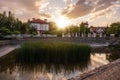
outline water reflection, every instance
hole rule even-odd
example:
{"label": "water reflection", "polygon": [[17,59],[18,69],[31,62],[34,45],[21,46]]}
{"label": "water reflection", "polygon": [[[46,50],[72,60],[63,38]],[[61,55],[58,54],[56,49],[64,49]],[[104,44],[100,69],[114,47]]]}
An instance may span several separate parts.
{"label": "water reflection", "polygon": [[112,52],[106,53],[101,53],[103,52],[98,53],[94,52],[90,55],[87,57],[85,61],[82,61],[75,63],[65,65],[61,64],[45,64],[37,62],[37,64],[35,61],[35,64],[30,62],[28,63],[24,63],[16,60],[19,60],[15,58],[18,58],[14,56],[16,56],[16,54],[14,52],[10,53],[7,55],[0,58],[0,79],[3,80],[67,80],[67,79],[72,77],[77,76],[86,71],[88,71],[95,68],[108,63],[110,62],[108,61],[112,61],[118,58],[120,58],[120,54],[112,54],[113,50]]}
{"label": "water reflection", "polygon": [[106,59],[111,62],[119,58],[120,58],[120,51],[112,51],[112,54],[108,54],[106,55]]}
{"label": "water reflection", "polygon": [[[0,60],[0,79],[5,80],[3,79],[8,80],[13,80],[13,77],[16,80],[32,80],[30,79],[36,80],[40,79],[41,80],[45,79],[46,80],[57,80],[62,79],[62,80],[66,79],[70,77],[73,77],[71,76],[75,74],[73,73],[79,73],[80,70],[81,72],[88,68],[88,67],[90,64],[90,54],[86,55],[81,57],[81,59],[79,59],[79,63],[77,60],[76,64],[74,61],[74,63],[68,62],[65,64],[61,62],[61,64],[54,64],[42,63],[36,60],[34,60],[34,62],[30,60],[31,59],[33,59],[33,56],[29,57],[29,60],[31,61],[26,60],[26,57],[22,58],[24,57],[18,57],[17,53],[18,52],[14,51],[10,53],[5,56],[1,57]],[[5,79],[6,77],[5,78],[6,74],[8,78],[9,77],[10,77],[12,78]],[[2,74],[2,78],[1,76]]]}

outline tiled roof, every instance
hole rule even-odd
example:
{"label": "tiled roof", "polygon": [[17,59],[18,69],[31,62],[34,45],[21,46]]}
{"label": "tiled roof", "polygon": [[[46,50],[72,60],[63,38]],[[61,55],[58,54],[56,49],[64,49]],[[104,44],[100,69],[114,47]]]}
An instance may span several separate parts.
{"label": "tiled roof", "polygon": [[44,20],[38,19],[34,19],[29,22],[34,23],[44,24],[48,24],[48,22]]}

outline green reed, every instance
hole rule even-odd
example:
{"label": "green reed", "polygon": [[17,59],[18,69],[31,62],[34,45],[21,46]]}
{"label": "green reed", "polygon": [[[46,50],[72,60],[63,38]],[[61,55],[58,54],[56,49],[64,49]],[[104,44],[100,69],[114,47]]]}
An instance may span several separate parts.
{"label": "green reed", "polygon": [[85,60],[89,60],[90,57],[91,47],[87,45],[83,44],[80,45],[80,44],[69,43],[65,42],[27,42],[23,44],[22,44],[20,49],[18,50],[18,54],[16,55],[17,57],[17,61],[24,63],[32,63],[36,64],[39,63],[43,64],[41,63],[45,64],[43,63],[48,64],[64,64],[64,65],[68,64],[72,64],[87,61]]}

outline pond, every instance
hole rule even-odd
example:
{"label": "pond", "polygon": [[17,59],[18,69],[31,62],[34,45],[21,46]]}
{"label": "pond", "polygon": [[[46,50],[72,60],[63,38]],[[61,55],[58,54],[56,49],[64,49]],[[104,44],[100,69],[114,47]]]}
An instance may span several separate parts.
{"label": "pond", "polygon": [[[31,62],[31,61],[26,62],[26,60],[21,58],[20,57],[21,61],[17,59],[19,57],[16,57],[17,52],[16,50],[0,58],[0,80],[66,80],[73,77],[77,76],[85,72],[93,69],[100,66],[107,64],[112,61],[117,59],[120,58],[120,55],[118,51],[118,53],[114,51],[108,50],[110,51],[102,50],[104,49],[106,48],[104,48],[101,50],[97,49],[98,50],[93,50],[90,55],[87,56],[86,60],[83,60],[78,63],[77,61],[77,63],[67,64],[68,65],[64,64],[48,64],[40,63],[35,61]],[[33,58],[33,56],[29,57],[32,58]]]}

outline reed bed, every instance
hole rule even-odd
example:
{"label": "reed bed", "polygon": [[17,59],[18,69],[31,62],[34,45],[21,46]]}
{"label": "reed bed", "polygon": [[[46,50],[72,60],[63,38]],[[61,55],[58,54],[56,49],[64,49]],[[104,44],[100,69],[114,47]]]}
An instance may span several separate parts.
{"label": "reed bed", "polygon": [[24,63],[32,63],[36,64],[39,63],[43,64],[41,63],[52,64],[71,64],[75,63],[84,62],[84,61],[89,59],[91,50],[91,47],[87,45],[81,44],[83,45],[73,44],[75,43],[59,42],[25,42],[25,43],[21,45],[21,47],[18,51],[17,58],[18,60],[17,61]]}

